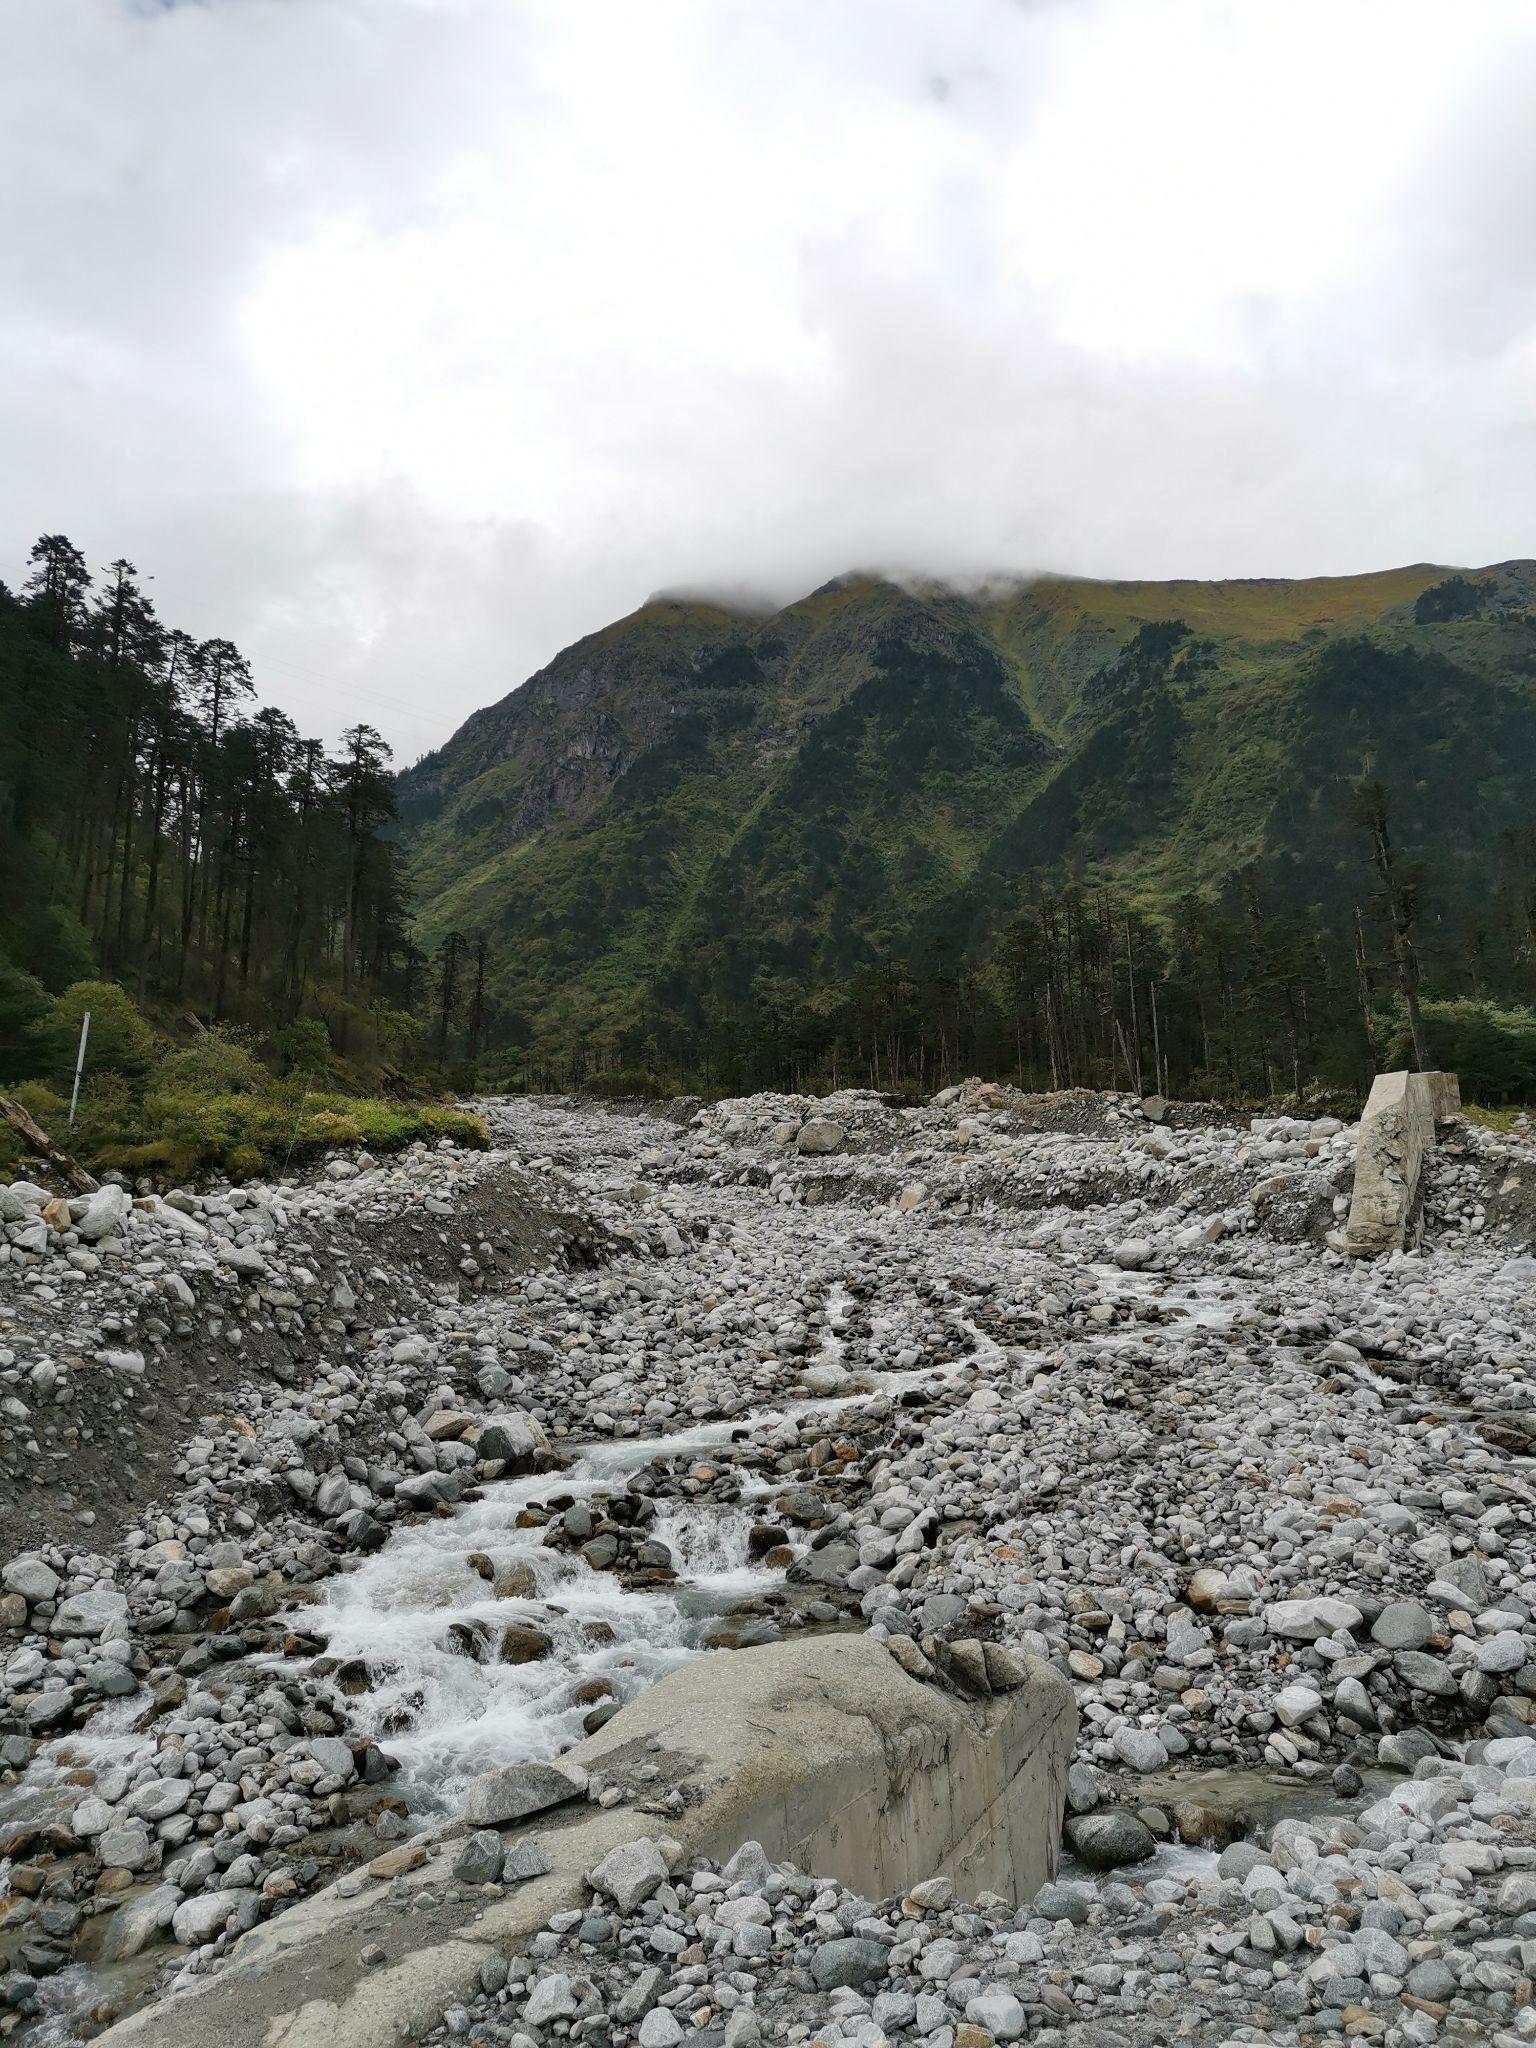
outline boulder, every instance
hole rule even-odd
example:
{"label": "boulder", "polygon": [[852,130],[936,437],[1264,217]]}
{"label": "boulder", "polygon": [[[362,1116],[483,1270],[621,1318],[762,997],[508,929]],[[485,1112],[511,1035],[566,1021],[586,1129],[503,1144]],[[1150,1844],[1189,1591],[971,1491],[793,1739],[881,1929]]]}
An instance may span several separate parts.
{"label": "boulder", "polygon": [[1398,1676],[1413,1689],[1435,1697],[1449,1699],[1457,1696],[1459,1689],[1456,1676],[1442,1660],[1422,1652],[1400,1651],[1394,1655],[1393,1664]]}
{"label": "boulder", "polygon": [[537,1461],[549,1454],[549,1440],[541,1425],[520,1410],[513,1410],[485,1418],[474,1440],[474,1449],[479,1459],[499,1462],[518,1472],[533,1471]]}
{"label": "boulder", "polygon": [[802,1125],[795,1141],[800,1153],[808,1155],[832,1155],[841,1152],[846,1144],[846,1134],[842,1127],[829,1119],[813,1118]]}
{"label": "boulder", "polygon": [[824,1942],[811,1959],[811,1975],[819,1989],[853,1988],[888,1975],[890,1966],[890,1949],[875,1939],[851,1936]]}
{"label": "boulder", "polygon": [[91,1638],[101,1637],[111,1626],[126,1620],[128,1605],[126,1595],[111,1585],[99,1584],[77,1594],[71,1595],[58,1605],[48,1632],[59,1637],[79,1636]]}
{"label": "boulder", "polygon": [[595,1866],[589,1877],[593,1889],[613,1898],[618,1911],[627,1918],[666,1881],[669,1875],[668,1867],[655,1841],[649,1838],[641,1838],[613,1850]]}
{"label": "boulder", "polygon": [[123,1962],[137,1955],[164,1930],[171,1926],[181,1896],[176,1886],[168,1884],[159,1886],[119,1907],[112,1917],[103,1945],[104,1958],[110,1962]]}
{"label": "boulder", "polygon": [[92,1243],[110,1235],[120,1234],[131,1212],[131,1200],[126,1190],[116,1184],[109,1184],[97,1190],[88,1197],[84,1210],[74,1225],[78,1234],[84,1242]]}
{"label": "boulder", "polygon": [[1327,1596],[1310,1597],[1273,1602],[1265,1609],[1265,1626],[1268,1633],[1285,1639],[1310,1642],[1331,1636],[1341,1631],[1352,1632],[1360,1628],[1363,1618],[1361,1610],[1350,1602]]}
{"label": "boulder", "polygon": [[1425,1157],[1433,1149],[1437,1122],[1447,1121],[1459,1108],[1459,1091],[1454,1075],[1399,1071],[1376,1076],[1362,1116],[1357,1139],[1354,1184],[1342,1248],[1352,1256],[1363,1257],[1414,1248],[1422,1233],[1422,1170]]}
{"label": "boulder", "polygon": [[506,1850],[501,1869],[501,1881],[509,1886],[548,1874],[554,1866],[535,1838],[526,1836],[518,1839]]}
{"label": "boulder", "polygon": [[468,1836],[458,1851],[453,1867],[453,1875],[460,1882],[472,1885],[482,1885],[501,1881],[504,1857],[501,1835],[495,1829],[481,1829]]}
{"label": "boulder", "polygon": [[231,1915],[241,1910],[247,1903],[254,1908],[259,1903],[253,1893],[228,1889],[198,1894],[186,1900],[175,1909],[171,1923],[174,1939],[184,1946],[199,1946],[211,1940],[224,1929]]}
{"label": "boulder", "polygon": [[1125,1726],[1115,1731],[1112,1739],[1117,1755],[1132,1769],[1145,1773],[1157,1772],[1165,1769],[1169,1761],[1168,1750],[1156,1732],[1131,1726]]}
{"label": "boulder", "polygon": [[500,1767],[471,1781],[461,1809],[462,1818],[474,1825],[502,1825],[548,1809],[585,1794],[588,1777],[583,1770],[566,1765],[527,1762]]}
{"label": "boulder", "polygon": [[1155,1853],[1157,1843],[1150,1830],[1134,1813],[1123,1807],[1072,1816],[1066,1822],[1067,1838],[1076,1854],[1093,1870],[1108,1870],[1144,1861]]}
{"label": "boulder", "polygon": [[1433,1622],[1429,1613],[1418,1601],[1405,1600],[1392,1602],[1383,1608],[1372,1625],[1370,1633],[1373,1642],[1392,1650],[1420,1650],[1427,1644],[1433,1632]]}
{"label": "boulder", "polygon": [[60,1584],[59,1575],[39,1558],[22,1557],[11,1561],[0,1572],[0,1582],[8,1591],[18,1594],[29,1606],[54,1598]]}

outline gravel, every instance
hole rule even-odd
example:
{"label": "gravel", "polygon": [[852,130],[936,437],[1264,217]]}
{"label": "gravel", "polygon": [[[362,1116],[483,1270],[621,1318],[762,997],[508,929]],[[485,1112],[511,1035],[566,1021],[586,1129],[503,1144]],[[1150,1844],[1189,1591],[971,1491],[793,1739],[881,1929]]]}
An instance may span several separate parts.
{"label": "gravel", "polygon": [[[540,1483],[543,1541],[637,1587],[670,1581],[666,1518],[744,1514],[771,1583],[719,1625],[727,1644],[831,1625],[871,1629],[917,1674],[973,1694],[1004,1682],[1010,1651],[1046,1656],[1073,1680],[1082,1715],[1063,1875],[1025,1907],[955,1898],[944,1879],[887,1902],[742,1852],[686,1871],[664,1832],[635,1849],[433,2038],[479,2041],[765,2039],[978,2048],[1014,2038],[1087,2048],[1317,2039],[1531,2042],[1536,1939],[1536,1498],[1532,1487],[1530,1135],[1464,1131],[1431,1158],[1422,1252],[1356,1265],[1329,1245],[1346,1204],[1353,1132],[1335,1119],[1262,1118],[1240,1127],[1175,1104],[1152,1123],[1128,1097],[1026,1097],[974,1083],[914,1110],[857,1091],[625,1114],[558,1100],[489,1102],[490,1152],[425,1151],[386,1165],[339,1157],[311,1181],[165,1198],[118,1190],[53,1234],[24,1185],[0,1201],[0,1470],[48,1480],[0,1575],[0,1857],[8,1857],[0,2027],[64,2001],[76,1943],[155,1961],[163,1979],[214,1968],[240,1931],[350,1865],[411,1869],[411,1835],[429,1813],[367,1701],[380,1676],[327,1657],[322,1603],[367,1557],[509,1479]],[[453,1881],[471,1889],[519,1883],[546,1866],[534,1834],[551,1800],[624,1796],[515,1758],[476,1804]],[[707,1429],[709,1444],[622,1473],[590,1499],[552,1508],[571,1445],[661,1440]],[[530,1670],[558,1672],[565,1637],[525,1586],[494,1589]],[[137,1448],[158,1404],[166,1447],[155,1490],[101,1481],[118,1415]],[[178,1363],[199,1349],[218,1363],[183,1405]],[[489,1226],[513,1188],[522,1223]]]}

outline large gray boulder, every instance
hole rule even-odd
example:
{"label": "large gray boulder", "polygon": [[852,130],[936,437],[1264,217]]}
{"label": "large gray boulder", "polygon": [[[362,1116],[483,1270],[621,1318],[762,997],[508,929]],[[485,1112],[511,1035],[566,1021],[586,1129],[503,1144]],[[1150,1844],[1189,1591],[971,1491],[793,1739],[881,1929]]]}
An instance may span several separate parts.
{"label": "large gray boulder", "polygon": [[1352,1603],[1330,1596],[1315,1596],[1273,1602],[1265,1610],[1265,1626],[1268,1633],[1289,1640],[1313,1642],[1341,1631],[1354,1632],[1362,1626],[1362,1611]]}
{"label": "large gray boulder", "polygon": [[62,1637],[77,1636],[97,1638],[115,1624],[126,1620],[128,1608],[127,1596],[111,1585],[99,1584],[69,1597],[58,1605],[49,1628],[51,1634]]}
{"label": "large gray boulder", "polygon": [[0,1572],[0,1583],[7,1591],[19,1594],[30,1606],[53,1598],[60,1584],[59,1576],[40,1558],[20,1557],[7,1564]]}
{"label": "large gray boulder", "polygon": [[131,1212],[131,1200],[125,1188],[109,1183],[89,1195],[84,1211],[75,1221],[74,1227],[82,1240],[92,1243],[122,1231]]}
{"label": "large gray boulder", "polygon": [[799,1153],[810,1155],[833,1155],[842,1151],[846,1144],[846,1134],[842,1127],[829,1119],[813,1118],[800,1127],[796,1142]]}
{"label": "large gray boulder", "polygon": [[1067,1839],[1078,1856],[1093,1870],[1108,1870],[1144,1861],[1155,1853],[1157,1843],[1149,1828],[1132,1812],[1123,1807],[1070,1817],[1066,1824]]}
{"label": "large gray boulder", "polygon": [[668,1867],[655,1841],[649,1838],[642,1838],[612,1850],[590,1873],[593,1889],[613,1898],[619,1912],[627,1918],[668,1879]]}
{"label": "large gray boulder", "polygon": [[469,1786],[462,1809],[463,1818],[474,1825],[505,1824],[544,1811],[583,1795],[587,1787],[586,1772],[561,1765],[527,1762],[502,1767],[478,1777]]}
{"label": "large gray boulder", "polygon": [[541,1425],[520,1410],[514,1410],[486,1418],[473,1442],[476,1453],[480,1459],[499,1461],[519,1472],[532,1471],[538,1460],[549,1453],[549,1441]]}

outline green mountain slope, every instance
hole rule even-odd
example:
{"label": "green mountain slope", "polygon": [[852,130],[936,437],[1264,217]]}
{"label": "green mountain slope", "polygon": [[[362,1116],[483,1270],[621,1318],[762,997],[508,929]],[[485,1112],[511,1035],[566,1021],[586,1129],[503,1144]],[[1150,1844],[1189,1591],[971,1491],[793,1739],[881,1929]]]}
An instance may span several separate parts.
{"label": "green mountain slope", "polygon": [[[1371,888],[1366,846],[1348,821],[1351,786],[1373,777],[1389,786],[1398,838],[1434,877],[1434,918],[1464,952],[1502,842],[1536,811],[1536,563],[1458,572],[1430,565],[1337,579],[1107,584],[1053,577],[976,590],[848,576],[771,615],[663,599],[577,643],[400,779],[400,811],[424,944],[455,929],[487,939],[489,1040],[552,1059],[638,1057],[672,1028],[752,1030],[763,1017],[830,1014],[883,966],[960,974],[995,961],[999,934],[1042,890],[1109,885],[1156,930],[1191,892],[1215,909],[1236,899],[1304,914],[1337,939]],[[1518,971],[1510,941],[1489,970],[1496,993]]]}

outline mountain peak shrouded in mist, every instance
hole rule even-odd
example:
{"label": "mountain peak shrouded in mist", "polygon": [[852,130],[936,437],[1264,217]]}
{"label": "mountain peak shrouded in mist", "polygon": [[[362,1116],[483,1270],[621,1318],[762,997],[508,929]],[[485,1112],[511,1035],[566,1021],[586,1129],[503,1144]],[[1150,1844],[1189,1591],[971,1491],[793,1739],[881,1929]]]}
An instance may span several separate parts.
{"label": "mountain peak shrouded in mist", "polygon": [[1432,849],[1449,931],[1482,884],[1500,836],[1522,822],[1536,758],[1536,564],[1515,560],[1468,571],[1430,563],[1350,577],[1153,582],[1042,575],[971,582],[851,572],[769,612],[696,595],[669,594],[580,639],[401,778],[401,810],[425,940],[450,928],[485,935],[501,1036],[557,1061],[580,1049],[704,1030],[723,1015],[831,1015],[881,962],[991,972],[1008,924],[1041,889],[1109,887],[1154,917],[1191,894],[1219,906],[1240,875],[1265,916],[1306,905],[1329,933],[1371,889],[1344,815],[1358,779],[1379,774],[1401,791],[1406,839]]}
{"label": "mountain peak shrouded in mist", "polygon": [[332,0],[309,6],[10,0],[0,90],[0,183],[22,196],[0,222],[0,559],[18,560],[41,523],[65,523],[90,560],[154,560],[165,613],[230,635],[295,722],[330,739],[364,716],[409,760],[581,632],[657,591],[776,611],[850,565],[934,572],[972,590],[1011,565],[1064,562],[1097,574],[1347,569],[1360,560],[1491,560],[1529,511],[1536,11],[1501,0],[1456,12],[1419,0],[1346,7],[1093,0],[1070,6],[787,0],[751,11],[550,0]]}

